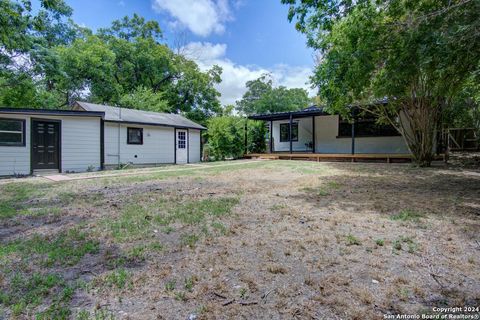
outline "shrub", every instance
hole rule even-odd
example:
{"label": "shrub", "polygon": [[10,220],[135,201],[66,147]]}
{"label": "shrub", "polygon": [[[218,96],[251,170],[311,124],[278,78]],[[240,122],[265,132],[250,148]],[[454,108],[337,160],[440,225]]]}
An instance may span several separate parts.
{"label": "shrub", "polygon": [[[227,158],[239,158],[246,152],[265,152],[265,140],[266,130],[264,122],[254,121],[247,121],[242,117],[230,116],[222,116],[209,119],[207,126],[208,130],[206,136],[207,142],[204,146],[204,158],[216,160],[223,160]],[[245,126],[247,124],[247,144],[245,147]]]}

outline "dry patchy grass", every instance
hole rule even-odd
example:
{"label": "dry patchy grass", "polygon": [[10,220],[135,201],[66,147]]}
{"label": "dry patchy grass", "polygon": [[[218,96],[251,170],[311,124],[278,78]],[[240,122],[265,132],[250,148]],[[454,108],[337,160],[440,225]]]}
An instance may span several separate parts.
{"label": "dry patchy grass", "polygon": [[186,169],[130,176],[47,184],[38,179],[26,179],[0,185],[0,318],[79,319],[186,319],[193,315],[200,319],[251,318],[352,319],[379,318],[384,314],[426,312],[434,306],[480,305],[479,249],[480,174],[448,168],[417,169],[407,165],[324,163],[285,161],[261,161],[229,166],[210,165],[201,170]]}

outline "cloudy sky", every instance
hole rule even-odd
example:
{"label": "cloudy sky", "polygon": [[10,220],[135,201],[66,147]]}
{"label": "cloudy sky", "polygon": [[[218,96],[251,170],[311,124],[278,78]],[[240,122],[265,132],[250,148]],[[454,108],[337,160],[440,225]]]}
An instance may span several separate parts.
{"label": "cloudy sky", "polygon": [[221,100],[223,104],[231,104],[240,99],[245,90],[246,81],[254,79],[267,72],[271,73],[277,84],[289,87],[303,87],[313,94],[307,82],[313,66],[313,52],[307,48],[305,38],[295,30],[294,25],[288,22],[287,17],[288,7],[281,4],[279,0],[66,0],[74,10],[74,21],[93,29],[108,26],[112,20],[136,13],[148,19],[158,21],[164,33],[165,41],[173,48],[195,60],[203,70],[217,64],[223,68],[222,82],[218,88],[222,95]]}

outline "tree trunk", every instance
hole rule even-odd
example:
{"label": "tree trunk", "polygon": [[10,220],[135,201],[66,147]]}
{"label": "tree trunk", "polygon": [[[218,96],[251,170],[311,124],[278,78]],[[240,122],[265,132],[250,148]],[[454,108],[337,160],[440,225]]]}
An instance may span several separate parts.
{"label": "tree trunk", "polygon": [[412,154],[414,162],[421,167],[429,167],[434,158],[435,151],[436,135],[437,130],[443,105],[443,101],[439,101],[428,96],[424,96],[418,97],[414,90],[411,97],[400,102],[400,111],[398,115],[400,130],[408,147]]}

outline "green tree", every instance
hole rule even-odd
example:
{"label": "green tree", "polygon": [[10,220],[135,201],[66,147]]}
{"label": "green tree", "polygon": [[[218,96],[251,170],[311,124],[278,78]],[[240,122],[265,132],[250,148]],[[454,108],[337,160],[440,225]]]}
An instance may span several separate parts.
{"label": "green tree", "polygon": [[121,19],[113,21],[110,28],[101,28],[98,32],[100,37],[109,38],[115,38],[122,39],[128,41],[132,41],[139,38],[147,39],[151,39],[159,41],[163,38],[163,34],[159,25],[158,22],[151,20],[152,21],[147,21],[142,17],[135,13],[131,18],[126,16]]}
{"label": "green tree", "polygon": [[222,116],[220,117],[214,117],[208,120],[207,127],[208,129],[206,135],[208,141],[206,147],[209,153],[209,158],[213,158],[215,160],[224,160],[227,158],[238,158],[242,156],[244,152],[244,127],[245,121],[242,117],[226,116]]}
{"label": "green tree", "polygon": [[[89,91],[89,100],[96,102],[129,106],[142,109],[184,113],[190,119],[205,124],[207,119],[221,111],[218,99],[220,95],[214,86],[221,81],[221,68],[215,66],[207,72],[202,72],[196,63],[180,55],[175,54],[167,45],[160,43],[161,37],[161,31],[157,24],[135,15],[131,19],[127,17],[113,22],[111,28],[101,29],[97,35],[86,35],[78,39],[70,46],[63,46],[60,50],[61,59],[64,63],[64,70],[70,85],[69,91],[73,93]],[[140,98],[143,102],[135,102],[133,98]],[[155,104],[151,106],[146,105],[146,101]]]}
{"label": "green tree", "polygon": [[[289,20],[296,19],[296,28],[307,35],[309,45],[319,51],[319,63],[312,81],[319,89],[319,94],[332,112],[349,113],[349,105],[355,104],[379,116],[380,121],[392,123],[401,132],[417,163],[422,166],[429,166],[433,157],[435,135],[444,111],[459,94],[467,80],[478,83],[480,47],[480,35],[477,31],[480,26],[480,1],[415,0],[357,1],[342,0],[338,1],[324,0],[317,1],[281,0],[290,5]],[[370,103],[374,100],[388,98],[388,105]]]}
{"label": "green tree", "polygon": [[[243,117],[229,115],[214,117],[209,119],[207,125],[208,129],[206,134],[207,144],[204,146],[208,153],[208,158],[216,160],[223,160],[227,158],[241,158],[245,152],[256,153],[264,152],[266,149],[265,141],[266,131],[265,122],[249,120]],[[245,146],[245,128],[247,128],[247,143]]]}
{"label": "green tree", "polygon": [[68,17],[72,14],[72,9],[61,0],[50,1],[44,0],[39,1],[41,9],[33,10],[31,0],[17,1],[1,0],[0,8],[0,103],[13,107],[20,106],[30,106],[39,107],[47,103],[52,106],[56,106],[61,99],[59,94],[51,91],[56,90],[56,81],[61,75],[58,68],[58,61],[53,49],[57,45],[70,43],[76,38],[78,29]]}
{"label": "green tree", "polygon": [[170,107],[167,100],[163,96],[161,93],[154,93],[152,89],[142,87],[138,87],[134,92],[125,94],[121,97],[119,102],[119,106],[127,108],[131,108],[140,110],[144,110],[158,112],[171,112]]}
{"label": "green tree", "polygon": [[180,55],[174,53],[166,44],[162,43],[162,32],[157,22],[149,21],[135,14],[112,22],[111,27],[101,29],[95,34],[87,28],[81,28],[68,18],[73,11],[61,0],[40,1],[41,7],[36,16],[32,10],[30,1],[20,1],[0,0],[0,38],[1,42],[0,59],[0,103],[9,106],[51,107],[56,108],[67,106],[78,99],[148,110],[182,113],[191,119],[205,124],[207,119],[221,111],[218,91],[214,88],[221,80],[221,68],[215,66],[206,72],[201,71],[196,63]]}
{"label": "green tree", "polygon": [[306,90],[298,88],[288,89],[285,87],[281,86],[274,88],[272,77],[266,74],[255,80],[249,81],[246,84],[247,90],[240,101],[237,102],[237,109],[240,113],[248,115],[262,113],[269,113],[285,111],[294,111],[303,109],[307,107],[310,101]]}

